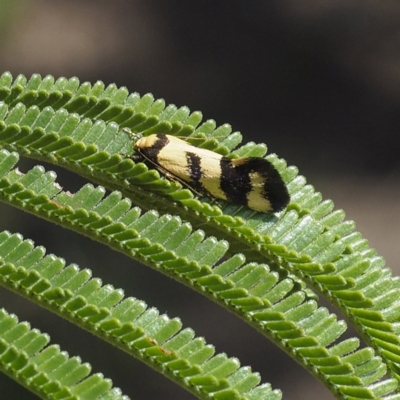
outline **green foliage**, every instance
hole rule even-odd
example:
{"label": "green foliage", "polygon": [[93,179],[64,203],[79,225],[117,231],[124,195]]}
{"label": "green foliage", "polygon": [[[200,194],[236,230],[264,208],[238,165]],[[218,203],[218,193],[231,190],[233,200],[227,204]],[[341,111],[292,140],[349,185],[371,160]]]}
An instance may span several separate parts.
{"label": "green foliage", "polygon": [[[338,398],[349,399],[400,398],[397,389],[400,363],[399,320],[399,279],[393,277],[384,262],[345,218],[343,210],[333,210],[333,202],[322,199],[297,171],[273,154],[266,156],[280,172],[291,194],[291,205],[279,214],[263,214],[221,201],[217,205],[207,198],[197,198],[187,189],[125,156],[132,153],[131,139],[123,128],[147,135],[156,132],[186,136],[191,143],[230,156],[265,156],[266,146],[250,143],[238,148],[242,136],[226,125],[217,128],[214,121],[202,121],[201,113],[169,105],[148,95],[129,94],[125,88],[105,87],[100,81],[93,85],[73,79],[34,76],[28,81],[22,75],[14,79],[6,72],[0,79],[0,199],[4,202],[101,242],[185,284],[229,309],[279,346],[325,384]],[[182,329],[179,319],[171,319],[137,299],[123,297],[122,291],[102,284],[86,270],[73,265],[67,266],[55,256],[46,256],[43,249],[15,234],[3,231],[0,235],[0,281],[2,285],[77,324],[153,367],[200,398],[209,399],[280,399],[280,393],[266,384],[259,384],[259,376],[223,354],[214,355],[214,350],[188,328]],[[67,356],[44,371],[35,364],[38,354],[52,354],[51,346],[42,351],[45,342],[33,352],[25,349],[36,337],[22,343],[4,321],[13,321],[14,326],[24,326],[3,312],[0,324],[0,369],[44,398],[123,398],[118,390],[110,389],[109,381],[85,374],[65,384],[55,372],[69,362]],[[54,173],[37,166],[24,174],[15,167],[20,155],[58,165],[75,172],[102,186],[84,185],[75,195],[62,191]],[[320,292],[346,315],[371,348],[359,349],[358,339],[340,339],[347,325],[320,305],[314,292]],[[84,386],[90,395],[80,397],[75,391]],[[74,363],[70,371],[81,368]],[[107,197],[104,188],[113,190]],[[27,377],[24,370],[34,371]],[[382,379],[387,372],[391,378]]]}

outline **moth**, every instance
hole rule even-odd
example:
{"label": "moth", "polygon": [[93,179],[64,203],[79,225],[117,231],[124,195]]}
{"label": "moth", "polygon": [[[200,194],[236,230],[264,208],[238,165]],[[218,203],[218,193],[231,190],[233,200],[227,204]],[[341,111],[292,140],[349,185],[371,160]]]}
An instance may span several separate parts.
{"label": "moth", "polygon": [[282,178],[271,162],[263,158],[253,157],[248,157],[233,159],[228,158],[209,150],[195,147],[180,139],[170,135],[162,134],[153,134],[137,139],[133,145],[134,149],[143,160],[150,166],[155,167],[158,171],[171,180],[177,180],[198,194],[228,201],[235,204],[242,205],[259,212],[277,212],[282,210],[288,205],[290,198],[287,188]]}

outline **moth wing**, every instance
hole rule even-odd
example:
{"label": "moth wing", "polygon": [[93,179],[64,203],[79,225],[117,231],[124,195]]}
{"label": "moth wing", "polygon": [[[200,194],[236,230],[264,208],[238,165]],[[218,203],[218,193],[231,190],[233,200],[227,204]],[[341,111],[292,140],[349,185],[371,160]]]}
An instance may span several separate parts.
{"label": "moth wing", "polygon": [[184,180],[189,182],[192,180],[188,171],[190,170],[189,164],[190,154],[193,154],[201,160],[204,176],[208,177],[212,176],[216,166],[222,157],[221,155],[206,149],[198,148],[191,145],[182,140],[175,138],[172,141],[169,137],[169,143],[158,153],[157,160],[158,163],[173,174]]}
{"label": "moth wing", "polygon": [[[280,174],[270,161],[263,158],[253,157],[246,158],[240,158],[232,160],[232,165],[233,165],[240,170],[240,174],[248,174],[251,178],[251,183],[253,187],[253,191],[249,196],[253,198],[252,202],[257,203],[257,198],[261,199],[261,197],[268,200],[271,205],[272,210],[276,212],[280,211],[286,207],[290,201],[290,196],[287,188]],[[258,209],[253,206],[252,208]]]}

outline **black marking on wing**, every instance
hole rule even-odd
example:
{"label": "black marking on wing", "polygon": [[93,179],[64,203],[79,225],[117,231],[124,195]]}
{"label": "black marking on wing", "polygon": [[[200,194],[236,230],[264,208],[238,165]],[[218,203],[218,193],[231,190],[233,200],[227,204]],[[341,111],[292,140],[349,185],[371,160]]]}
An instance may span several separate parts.
{"label": "black marking on wing", "polygon": [[277,212],[282,210],[289,204],[290,200],[290,196],[287,187],[284,182],[281,176],[274,166],[268,160],[260,159],[264,162],[260,166],[260,170],[261,170],[266,179],[264,187],[264,191],[269,201],[274,212]]}
{"label": "black marking on wing", "polygon": [[277,212],[282,210],[288,205],[290,198],[287,188],[279,173],[272,164],[267,159],[251,157],[233,160],[225,158],[221,159],[221,167],[223,172],[223,176],[221,180],[221,188],[227,195],[230,201],[238,204],[247,205],[247,197],[252,188],[249,174],[254,173],[260,174],[264,179],[264,183],[262,193],[263,197],[269,201],[271,205],[272,211]]}
{"label": "black marking on wing", "polygon": [[234,166],[231,159],[225,158],[227,157],[222,157],[220,161],[221,171],[221,179],[220,186],[222,190],[226,195],[228,200],[234,203],[247,206],[248,203],[247,196],[250,192],[252,188],[249,175],[249,170],[245,164]]}
{"label": "black marking on wing", "polygon": [[203,172],[201,166],[201,158],[196,154],[192,152],[186,152],[186,156],[188,169],[188,173],[190,177],[191,181],[191,186],[193,186],[196,190],[200,191],[204,191],[205,190],[200,180],[202,178]]}
{"label": "black marking on wing", "polygon": [[168,145],[169,141],[168,137],[165,135],[161,134],[157,134],[157,140],[151,145],[153,146],[143,148],[139,148],[136,150],[146,158],[154,163],[155,163],[159,164],[157,159],[159,153],[164,147]]}

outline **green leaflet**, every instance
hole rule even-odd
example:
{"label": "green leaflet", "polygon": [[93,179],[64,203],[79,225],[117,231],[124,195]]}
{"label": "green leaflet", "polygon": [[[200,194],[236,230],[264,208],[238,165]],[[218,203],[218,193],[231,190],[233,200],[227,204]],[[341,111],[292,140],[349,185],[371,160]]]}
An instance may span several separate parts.
{"label": "green leaflet", "polygon": [[[28,81],[23,75],[14,79],[6,72],[0,78],[0,141],[4,149],[0,155],[0,190],[2,200],[16,206],[109,244],[155,268],[218,298],[221,303],[245,313],[246,319],[310,368],[311,366],[341,393],[348,396],[381,396],[393,389],[393,381],[369,388],[359,386],[370,385],[383,375],[385,368],[373,356],[357,365],[334,358],[326,347],[343,332],[345,326],[315,307],[312,293],[305,289],[307,285],[322,293],[345,313],[369,342],[381,350],[381,355],[397,377],[398,361],[398,282],[384,266],[384,262],[354,228],[354,223],[345,220],[343,210],[333,211],[333,203],[322,198],[297,170],[273,154],[267,156],[280,172],[288,186],[292,201],[288,209],[278,215],[260,214],[222,202],[214,204],[208,199],[196,199],[189,190],[160,177],[158,173],[123,156],[132,152],[131,139],[121,128],[127,127],[136,132],[147,134],[157,132],[202,138],[201,140],[187,139],[194,145],[234,156],[264,156],[266,146],[249,143],[235,150],[242,138],[238,132],[232,133],[229,124],[218,127],[213,120],[203,122],[201,113],[170,105],[149,95],[142,96],[112,85],[81,83],[75,78],[70,79],[34,76]],[[17,160],[17,156],[4,150],[12,151],[68,168],[115,192],[103,199],[104,189],[87,185],[74,195],[66,195],[55,183],[55,175],[37,167],[25,174],[11,170]],[[57,290],[50,291],[50,282],[36,274],[17,270],[12,275],[39,294],[48,290],[54,298],[63,298]],[[142,214],[138,208],[132,208],[128,198],[149,212]],[[73,309],[81,310],[82,298],[73,302]],[[90,307],[81,312],[92,315]],[[349,370],[353,379],[344,379]],[[393,345],[384,347],[387,340]]]}

